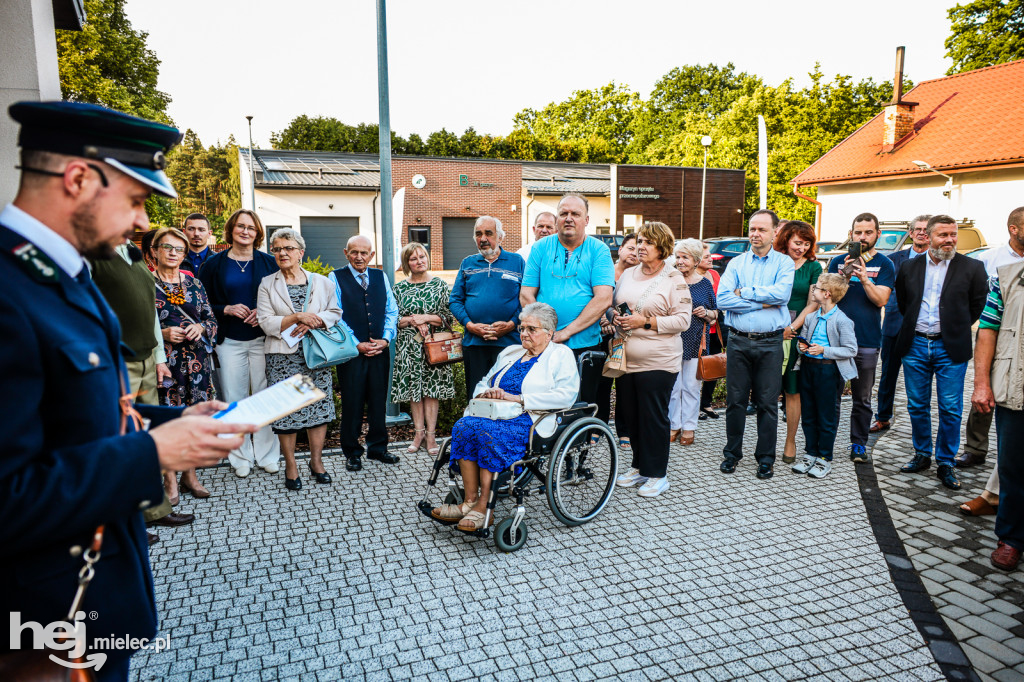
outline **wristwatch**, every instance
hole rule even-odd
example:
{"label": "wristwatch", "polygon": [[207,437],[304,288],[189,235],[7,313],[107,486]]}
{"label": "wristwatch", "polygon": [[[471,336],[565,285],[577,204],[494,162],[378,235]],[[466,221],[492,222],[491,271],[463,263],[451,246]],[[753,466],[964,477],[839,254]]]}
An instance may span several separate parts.
{"label": "wristwatch", "polygon": [[645,317],[645,322],[644,326],[643,326],[645,330],[649,330],[652,328],[651,319],[650,317]]}

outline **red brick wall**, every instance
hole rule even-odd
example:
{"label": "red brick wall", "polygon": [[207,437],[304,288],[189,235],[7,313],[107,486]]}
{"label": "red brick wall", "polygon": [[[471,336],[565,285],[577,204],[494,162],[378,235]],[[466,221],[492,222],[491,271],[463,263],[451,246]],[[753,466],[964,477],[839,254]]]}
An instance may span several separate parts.
{"label": "red brick wall", "polygon": [[[522,242],[521,225],[522,167],[516,163],[495,163],[440,159],[396,159],[392,160],[392,179],[394,191],[402,187],[406,189],[404,206],[402,244],[408,244],[408,227],[430,226],[430,231],[432,269],[441,270],[443,261],[443,248],[442,219],[448,217],[464,218],[491,215],[501,220],[505,235],[505,245],[510,245],[514,252]],[[412,186],[412,176],[422,174],[428,180],[424,188],[418,190]],[[465,186],[460,185],[460,175],[466,175],[470,184]],[[494,186],[477,186],[476,183],[489,184]]]}

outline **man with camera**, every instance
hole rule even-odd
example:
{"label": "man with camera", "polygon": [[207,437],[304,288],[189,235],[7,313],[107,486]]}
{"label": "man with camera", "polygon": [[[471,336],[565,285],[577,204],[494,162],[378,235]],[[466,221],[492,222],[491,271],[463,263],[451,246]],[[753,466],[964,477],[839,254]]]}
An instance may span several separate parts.
{"label": "man with camera", "polygon": [[895,283],[895,268],[889,259],[876,251],[875,246],[880,235],[880,231],[877,217],[870,213],[861,213],[854,218],[850,232],[850,248],[846,258],[834,257],[828,266],[828,273],[842,273],[849,281],[850,285],[847,293],[838,304],[843,313],[854,322],[858,346],[855,362],[859,376],[851,381],[852,401],[850,424],[850,459],[854,462],[870,462],[870,457],[866,449],[872,417],[871,394],[882,341],[881,310],[887,303]]}

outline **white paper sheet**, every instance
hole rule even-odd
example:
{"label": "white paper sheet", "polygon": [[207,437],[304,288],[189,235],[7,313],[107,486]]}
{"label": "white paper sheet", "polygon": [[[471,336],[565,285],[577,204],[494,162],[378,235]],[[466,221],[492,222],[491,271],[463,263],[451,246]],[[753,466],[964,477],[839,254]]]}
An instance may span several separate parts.
{"label": "white paper sheet", "polygon": [[[299,373],[245,399],[232,404],[227,409],[215,414],[213,418],[236,424],[252,424],[263,426],[271,423],[327,396],[311,379]],[[222,437],[231,437],[229,434]]]}
{"label": "white paper sheet", "polygon": [[292,332],[298,327],[297,323],[282,331],[282,337],[289,347],[295,347],[302,339],[302,337],[292,336]]}

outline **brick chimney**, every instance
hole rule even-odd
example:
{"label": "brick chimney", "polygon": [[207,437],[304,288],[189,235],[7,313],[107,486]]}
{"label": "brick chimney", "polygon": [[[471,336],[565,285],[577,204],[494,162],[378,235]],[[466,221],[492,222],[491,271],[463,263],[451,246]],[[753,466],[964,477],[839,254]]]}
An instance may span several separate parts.
{"label": "brick chimney", "polygon": [[906,137],[914,132],[914,110],[918,103],[902,101],[903,89],[903,67],[905,47],[900,45],[897,50],[893,100],[884,108],[883,129],[883,139],[881,153],[890,152]]}

